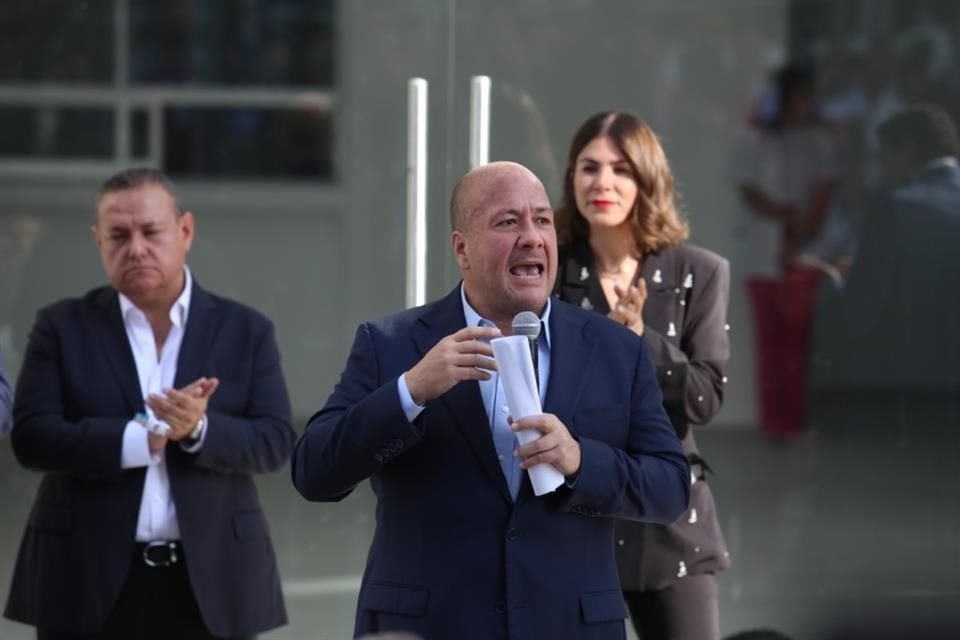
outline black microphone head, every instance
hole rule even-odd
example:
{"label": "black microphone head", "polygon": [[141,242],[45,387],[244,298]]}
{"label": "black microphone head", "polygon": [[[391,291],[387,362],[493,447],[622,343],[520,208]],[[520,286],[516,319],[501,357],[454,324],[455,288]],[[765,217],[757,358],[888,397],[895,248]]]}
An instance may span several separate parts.
{"label": "black microphone head", "polygon": [[522,335],[531,338],[537,338],[541,330],[541,323],[540,319],[535,313],[528,311],[523,311],[515,315],[512,321],[512,328],[514,335]]}

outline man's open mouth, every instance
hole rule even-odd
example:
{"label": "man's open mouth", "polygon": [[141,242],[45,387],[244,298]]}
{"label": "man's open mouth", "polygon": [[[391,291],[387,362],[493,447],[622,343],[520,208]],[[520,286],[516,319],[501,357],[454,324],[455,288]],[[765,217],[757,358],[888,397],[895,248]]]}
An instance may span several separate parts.
{"label": "man's open mouth", "polygon": [[543,263],[520,263],[510,267],[509,271],[512,275],[522,279],[537,279],[541,278],[545,270]]}

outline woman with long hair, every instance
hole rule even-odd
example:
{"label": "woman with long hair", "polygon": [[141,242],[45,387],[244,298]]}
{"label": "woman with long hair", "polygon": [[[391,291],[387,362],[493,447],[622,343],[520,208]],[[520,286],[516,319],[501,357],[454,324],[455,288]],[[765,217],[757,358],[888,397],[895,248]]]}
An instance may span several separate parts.
{"label": "woman with long hair", "polygon": [[642,640],[718,640],[719,620],[715,572],[730,566],[706,477],[708,465],[699,452],[690,426],[707,424],[721,408],[729,349],[726,321],[729,290],[729,262],[714,253],[686,242],[690,229],[677,210],[673,174],[655,133],[643,121],[627,113],[612,112],[595,114],[580,126],[573,138],[568,155],[562,202],[557,213],[560,254],[556,293],[561,299],[606,315],[644,338],[657,370],[664,406],[692,464],[691,508],[674,524],[666,526],[619,520],[615,544],[621,583],[635,631]]}

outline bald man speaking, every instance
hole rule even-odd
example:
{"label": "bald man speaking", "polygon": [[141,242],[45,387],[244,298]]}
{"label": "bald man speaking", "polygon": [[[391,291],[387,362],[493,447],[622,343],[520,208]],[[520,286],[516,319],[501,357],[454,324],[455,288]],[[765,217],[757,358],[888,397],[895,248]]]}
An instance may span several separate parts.
{"label": "bald man speaking", "polygon": [[[456,184],[451,201],[452,246],[463,282],[441,300],[360,325],[342,377],[324,406],[309,422],[293,453],[293,483],[308,501],[337,501],[368,477],[377,498],[376,527],[358,600],[355,634],[406,630],[428,639],[623,639],[626,613],[618,581],[613,548],[613,516],[669,524],[688,506],[690,472],[679,442],[663,410],[655,375],[641,338],[609,319],[550,298],[558,264],[553,212],[541,181],[521,164],[498,162],[471,171]],[[511,333],[512,318],[523,310],[538,314],[543,326],[537,345],[543,414],[512,420],[488,340]],[[535,497],[525,469],[540,463],[550,463],[566,477],[553,493]],[[520,447],[515,432],[536,429],[543,437]]]}

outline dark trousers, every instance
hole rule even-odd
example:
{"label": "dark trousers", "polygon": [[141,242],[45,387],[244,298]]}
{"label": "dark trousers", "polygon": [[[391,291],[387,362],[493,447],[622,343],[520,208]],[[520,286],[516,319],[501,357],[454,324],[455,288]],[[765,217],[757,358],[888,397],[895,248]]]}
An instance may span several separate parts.
{"label": "dark trousers", "polygon": [[142,553],[139,549],[133,559],[128,577],[117,603],[102,629],[95,634],[80,634],[47,630],[41,627],[37,629],[37,640],[217,640],[205,627],[192,590],[181,552],[177,563],[169,566],[151,567],[144,562]]}
{"label": "dark trousers", "polygon": [[718,595],[715,576],[711,574],[697,574],[679,579],[667,588],[656,591],[640,592],[623,592],[633,627],[640,640],[720,640],[719,626]]}

